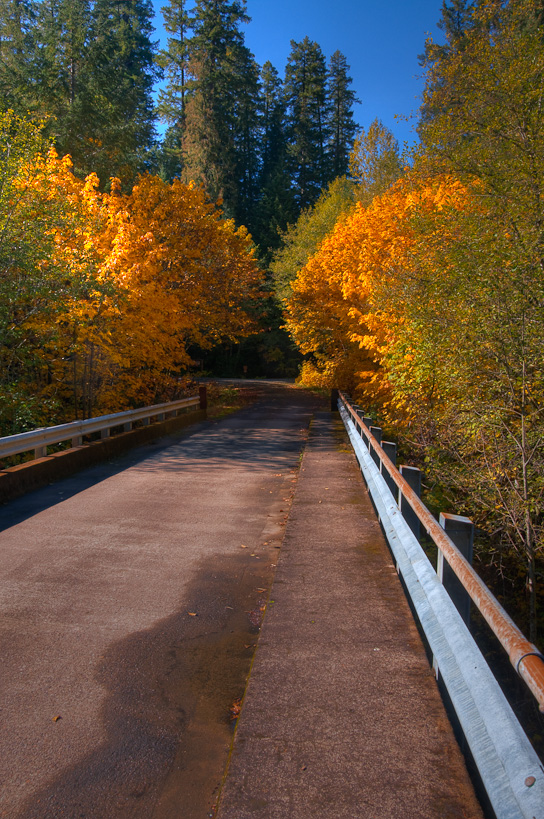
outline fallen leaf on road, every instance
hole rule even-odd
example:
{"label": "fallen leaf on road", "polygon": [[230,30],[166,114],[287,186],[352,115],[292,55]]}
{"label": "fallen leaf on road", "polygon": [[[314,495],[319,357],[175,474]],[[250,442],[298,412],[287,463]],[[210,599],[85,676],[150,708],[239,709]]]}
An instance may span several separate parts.
{"label": "fallen leaf on road", "polygon": [[242,699],[237,697],[234,701],[230,709],[231,720],[234,721],[240,716]]}
{"label": "fallen leaf on road", "polygon": [[54,722],[56,722],[63,718],[60,716],[62,715],[57,715],[52,718],[53,723]]}
{"label": "fallen leaf on road", "polygon": [[198,616],[197,613],[193,612],[188,612],[188,615],[194,617]]}

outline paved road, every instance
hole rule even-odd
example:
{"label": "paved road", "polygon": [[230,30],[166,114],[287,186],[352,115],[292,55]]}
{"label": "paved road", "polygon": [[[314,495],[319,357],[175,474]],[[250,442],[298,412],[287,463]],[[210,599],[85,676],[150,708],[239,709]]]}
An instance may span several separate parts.
{"label": "paved road", "polygon": [[299,457],[316,399],[286,385],[263,386],[267,400],[219,422],[205,423],[183,438],[146,448],[0,507],[0,655],[1,659],[0,816],[9,819],[151,819],[201,819],[211,813],[232,738],[231,716],[244,689],[263,607],[273,575],[288,505],[297,476]]}
{"label": "paved road", "polygon": [[342,426],[330,413],[316,413],[302,462],[272,590],[220,800],[217,819],[482,819],[482,813],[449,723],[418,632],[354,456]]}

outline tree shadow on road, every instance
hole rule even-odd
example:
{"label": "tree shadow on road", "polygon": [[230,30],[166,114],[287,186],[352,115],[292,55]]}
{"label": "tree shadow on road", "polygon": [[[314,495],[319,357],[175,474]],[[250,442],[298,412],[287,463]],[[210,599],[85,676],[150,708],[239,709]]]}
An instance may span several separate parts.
{"label": "tree shadow on road", "polygon": [[28,798],[16,815],[17,819],[129,819],[168,819],[173,816],[196,819],[210,814],[225,769],[233,731],[233,705],[243,697],[266,597],[262,590],[272,582],[271,566],[264,560],[257,566],[246,553],[232,557],[218,555],[203,561],[182,605],[175,614],[157,623],[152,629],[137,632],[112,645],[98,664],[95,679],[106,690],[100,718],[107,736],[102,745],[54,778],[45,787]]}

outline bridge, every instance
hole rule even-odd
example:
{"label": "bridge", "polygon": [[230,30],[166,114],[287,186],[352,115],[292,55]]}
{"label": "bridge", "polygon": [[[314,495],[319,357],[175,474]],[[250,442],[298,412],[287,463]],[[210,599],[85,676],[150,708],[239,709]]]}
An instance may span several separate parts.
{"label": "bridge", "polygon": [[[132,430],[133,419],[111,417],[92,428],[102,438],[86,447],[81,439],[90,429],[59,430],[74,447],[48,456],[46,431],[28,434],[24,447],[37,449],[35,462],[0,473],[0,488],[10,500],[0,507],[0,647],[1,655],[0,816],[11,819],[120,818],[318,819],[424,817],[544,817],[544,770],[463,624],[463,599],[450,600],[447,575],[430,570],[418,549],[413,513],[432,531],[416,494],[394,468],[392,451],[367,417],[343,395],[333,412],[314,395],[277,382],[257,384],[258,401],[221,421],[207,418],[203,395],[185,407],[161,406],[140,417],[145,425]],[[543,662],[471,575],[453,541],[438,526],[443,553],[505,642],[506,650],[540,703]]]}

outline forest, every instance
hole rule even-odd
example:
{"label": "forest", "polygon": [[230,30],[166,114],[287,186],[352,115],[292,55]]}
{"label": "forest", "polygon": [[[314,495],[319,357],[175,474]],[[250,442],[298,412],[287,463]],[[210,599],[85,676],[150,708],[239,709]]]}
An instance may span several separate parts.
{"label": "forest", "polygon": [[282,76],[269,61],[260,67],[243,41],[247,10],[244,0],[169,0],[162,10],[168,41],[162,50],[154,43],[151,0],[0,0],[0,430],[3,434],[176,397],[199,367],[214,375],[296,376],[305,387],[346,390],[397,439],[410,461],[424,468],[428,503],[473,517],[478,529],[477,561],[507,597],[515,588],[523,623],[534,641],[544,622],[544,418],[543,346],[544,332],[544,4],[539,0],[444,0],[440,23],[442,42],[422,42],[421,67],[426,83],[418,119],[418,146],[402,157],[393,134],[377,119],[364,131],[354,120],[355,97],[346,57],[338,50],[328,58],[315,41],[294,42]]}

